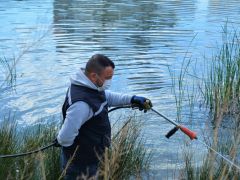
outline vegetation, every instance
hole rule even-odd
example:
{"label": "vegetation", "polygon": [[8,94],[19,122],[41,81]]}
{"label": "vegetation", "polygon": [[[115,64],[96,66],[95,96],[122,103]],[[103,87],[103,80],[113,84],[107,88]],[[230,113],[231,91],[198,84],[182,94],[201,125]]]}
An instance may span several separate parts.
{"label": "vegetation", "polygon": [[[111,148],[106,150],[104,157],[106,158],[101,162],[101,168],[99,169],[100,179],[128,179],[131,177],[142,177],[149,167],[150,158],[150,154],[144,146],[144,142],[140,133],[140,128],[139,123],[131,119],[114,135]],[[51,147],[45,151],[27,156],[15,158],[8,158],[0,159],[0,179],[61,179],[60,158],[60,148]],[[13,154],[19,152],[24,152],[34,150],[47,145],[55,138],[57,128],[57,124],[43,124],[28,128],[25,128],[20,131],[15,120],[14,122],[13,118],[8,118],[1,122],[0,129],[0,154]]]}
{"label": "vegetation", "polygon": [[[0,179],[42,179],[42,177],[46,177],[48,179],[57,179],[59,172],[60,174],[59,155],[59,149],[55,148],[50,148],[43,153],[41,152],[23,157],[11,158],[0,158]],[[1,145],[0,150],[0,154],[12,154],[21,152],[25,152],[37,149],[44,146],[53,140],[55,135],[56,129],[56,124],[41,125],[37,125],[33,127],[24,128],[24,130],[19,131],[16,121],[14,121],[13,117],[9,116],[10,118],[5,119],[0,125],[0,141]]]}
{"label": "vegetation", "polygon": [[[239,100],[240,91],[240,42],[238,38],[238,32],[234,30],[233,32],[229,32],[227,25],[223,28],[223,44],[217,55],[213,59],[210,70],[209,74],[209,78],[205,82],[205,91],[204,96],[207,104],[210,108],[212,127],[213,125],[212,140],[212,147],[226,156],[234,162],[239,164],[236,158],[240,156],[239,151],[240,135],[239,137],[240,123],[240,113],[239,109],[240,105],[240,98]],[[230,179],[239,178],[240,174],[239,169],[237,169],[216,156],[214,152],[210,151],[207,159],[205,163],[209,169],[209,177],[212,179]],[[214,160],[218,163],[215,166]]]}
{"label": "vegetation", "polygon": [[15,58],[11,59],[7,59],[4,57],[2,58],[0,58],[0,69],[3,73],[1,74],[5,75],[3,82],[1,82],[0,89],[0,93],[3,89],[5,84],[8,87],[14,87],[16,82],[16,67],[15,69],[16,64],[16,60]]}
{"label": "vegetation", "polygon": [[149,166],[150,161],[151,153],[148,152],[144,146],[144,141],[140,133],[140,127],[139,122],[137,122],[132,119],[129,120],[125,126],[123,126],[119,132],[115,134],[118,136],[114,136],[111,148],[105,151],[104,158],[99,169],[100,179],[109,180],[109,179],[113,180],[118,179],[129,179],[134,177],[134,179],[139,178],[141,179],[142,176],[147,173]]}
{"label": "vegetation", "polygon": [[[226,25],[223,29],[223,43],[221,47],[210,63],[210,68],[206,67],[204,68],[209,70],[202,79],[198,78],[199,84],[197,85],[193,83],[191,85],[193,86],[192,91],[186,91],[189,87],[189,83],[186,83],[185,81],[189,68],[191,60],[184,62],[188,66],[182,66],[182,68],[179,80],[182,83],[175,84],[174,88],[179,90],[180,94],[175,92],[176,101],[181,103],[177,103],[178,106],[182,106],[182,102],[187,99],[189,100],[189,109],[194,109],[194,103],[187,97],[195,97],[197,92],[202,92],[205,107],[209,110],[209,126],[205,134],[204,141],[203,143],[210,147],[202,163],[202,166],[199,167],[194,164],[194,158],[191,152],[184,150],[185,167],[182,169],[181,178],[186,179],[240,179],[240,170],[215,153],[211,148],[219,152],[233,162],[239,165],[240,151],[239,153],[240,137],[239,133],[240,129],[240,110],[239,112],[240,102],[239,96],[240,90],[240,42],[238,38],[239,36],[238,32],[235,30],[231,32],[228,30]],[[178,112],[179,117],[182,112]],[[186,94],[181,93],[183,90]],[[204,87],[200,86],[204,83]],[[197,91],[195,87],[201,87],[197,89]]]}

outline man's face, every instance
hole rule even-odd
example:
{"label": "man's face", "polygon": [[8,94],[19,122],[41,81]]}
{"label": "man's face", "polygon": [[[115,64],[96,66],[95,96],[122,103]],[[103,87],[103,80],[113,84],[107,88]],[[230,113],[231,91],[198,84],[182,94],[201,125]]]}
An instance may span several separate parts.
{"label": "man's face", "polygon": [[105,80],[113,79],[112,78],[114,73],[114,69],[110,66],[106,67],[100,74],[95,74],[96,78],[95,79],[95,84],[100,87],[102,87],[104,82],[105,82]]}

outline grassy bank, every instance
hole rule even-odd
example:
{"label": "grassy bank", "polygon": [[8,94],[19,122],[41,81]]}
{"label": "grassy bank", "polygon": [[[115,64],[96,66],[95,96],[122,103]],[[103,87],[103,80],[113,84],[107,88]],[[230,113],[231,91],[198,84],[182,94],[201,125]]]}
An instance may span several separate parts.
{"label": "grassy bank", "polygon": [[[44,176],[48,179],[57,179],[60,172],[59,155],[59,149],[55,148],[50,148],[43,153],[39,153],[30,155],[23,157],[12,158],[0,159],[0,179],[45,179]],[[56,124],[40,125],[35,126],[22,129],[17,125],[16,121],[14,121],[13,117],[10,116],[2,122],[1,121],[0,128],[0,144],[1,142],[0,150],[0,154],[12,154],[21,152],[25,152],[37,149],[48,144],[54,139],[56,132]]]}
{"label": "grassy bank", "polygon": [[[120,128],[119,132],[115,133],[112,143],[112,147],[105,152],[105,159],[103,160],[99,169],[100,179],[128,179],[131,177],[142,177],[149,167],[150,155],[144,146],[144,142],[140,133],[141,129],[138,122],[133,119],[129,119],[124,127]],[[52,147],[43,152],[24,157],[0,159],[0,179],[61,179],[60,158],[60,148]],[[56,124],[38,125],[33,127],[25,128],[21,130],[10,115],[9,118],[5,119],[0,125],[0,154],[12,154],[20,152],[24,152],[34,150],[49,144],[55,137],[58,125]]]}

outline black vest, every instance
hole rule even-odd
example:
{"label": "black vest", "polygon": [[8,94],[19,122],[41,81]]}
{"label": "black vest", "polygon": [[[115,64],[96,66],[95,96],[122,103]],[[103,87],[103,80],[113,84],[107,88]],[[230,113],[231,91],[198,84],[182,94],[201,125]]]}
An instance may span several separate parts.
{"label": "black vest", "polygon": [[69,89],[66,96],[65,101],[62,108],[63,117],[65,120],[67,109],[73,104],[78,101],[82,101],[88,104],[92,109],[94,114],[92,118],[88,120],[83,124],[79,130],[79,134],[75,139],[73,144],[69,147],[63,147],[63,152],[66,157],[70,158],[74,152],[78,144],[79,146],[78,150],[76,153],[74,160],[74,162],[83,164],[87,164],[91,163],[98,162],[103,154],[105,147],[109,147],[110,145],[111,132],[111,128],[108,116],[108,112],[107,103],[104,91],[102,92],[82,86],[74,85],[72,84]]}

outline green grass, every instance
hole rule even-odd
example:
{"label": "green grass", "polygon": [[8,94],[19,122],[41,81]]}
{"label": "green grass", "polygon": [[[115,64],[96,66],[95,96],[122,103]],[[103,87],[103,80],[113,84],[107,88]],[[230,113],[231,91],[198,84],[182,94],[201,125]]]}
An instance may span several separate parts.
{"label": "green grass", "polygon": [[238,31],[228,32],[227,25],[223,30],[223,44],[219,51],[219,53],[213,57],[213,61],[212,62],[211,67],[207,81],[205,81],[205,99],[207,104],[210,108],[217,115],[219,115],[220,111],[225,114],[228,113],[235,113],[235,110],[239,112],[239,108],[240,85],[240,46],[239,35]]}
{"label": "green grass", "polygon": [[[42,179],[42,177],[46,177],[48,179],[55,179],[59,176],[60,172],[59,155],[59,149],[55,148],[50,148],[43,153],[39,153],[23,157],[12,158],[8,158],[0,159],[0,179],[37,179]],[[14,118],[10,116],[1,122],[0,127],[0,141],[1,145],[0,150],[0,154],[12,154],[22,152],[26,152],[37,149],[48,144],[54,139],[56,131],[56,124],[41,125],[37,125],[33,127],[26,128],[20,131]]]}

